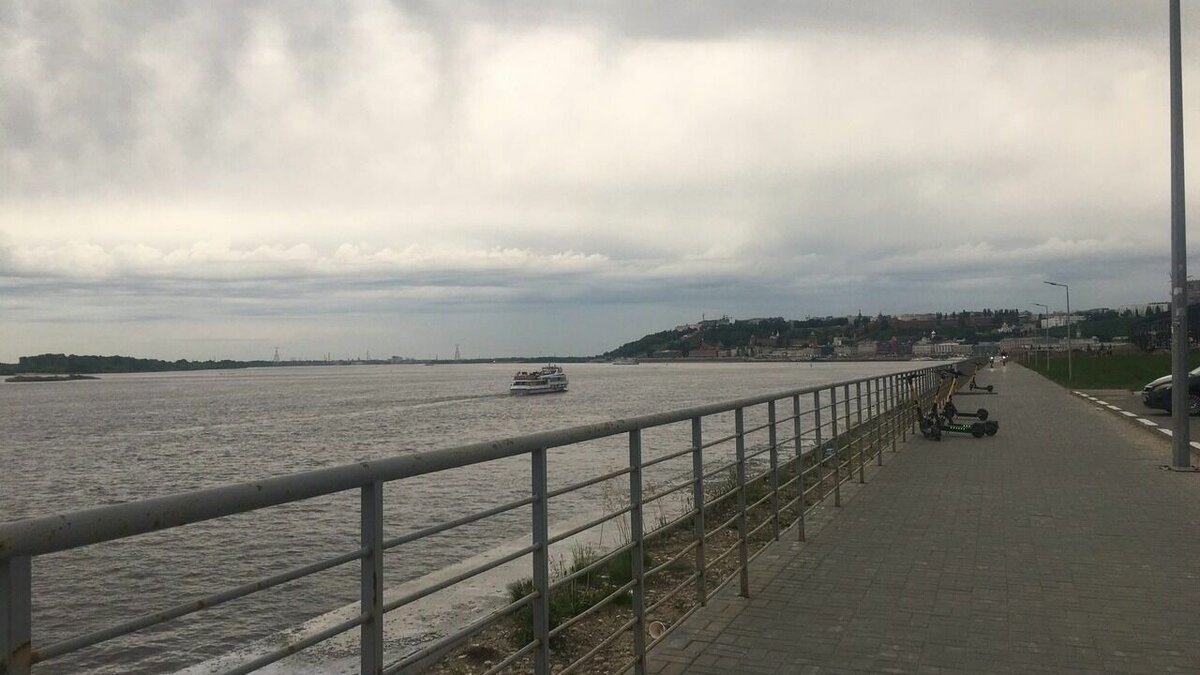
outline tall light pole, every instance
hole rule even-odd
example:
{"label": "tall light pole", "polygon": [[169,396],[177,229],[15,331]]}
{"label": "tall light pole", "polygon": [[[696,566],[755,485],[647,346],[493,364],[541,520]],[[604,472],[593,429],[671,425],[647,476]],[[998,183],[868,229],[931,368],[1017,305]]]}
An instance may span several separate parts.
{"label": "tall light pole", "polygon": [[1184,137],[1183,122],[1180,7],[1180,0],[1170,0],[1170,97],[1172,218],[1171,237],[1172,365],[1172,469],[1187,470],[1191,468],[1190,453],[1189,407],[1188,340],[1188,299],[1186,291],[1186,255],[1184,181]]}
{"label": "tall light pole", "polygon": [[1072,349],[1071,330],[1072,318],[1069,301],[1069,284],[1048,281],[1044,281],[1044,283],[1055,286],[1063,287],[1066,291],[1067,330],[1068,371],[1068,382],[1072,381],[1073,377],[1072,360]]}
{"label": "tall light pole", "polygon": [[1047,374],[1049,373],[1050,363],[1049,340],[1049,320],[1048,322],[1049,309],[1048,305],[1040,303],[1033,303],[1033,305],[1038,306],[1044,310],[1045,322],[1044,330],[1045,334],[1045,338],[1044,347],[1046,351],[1046,360]]}

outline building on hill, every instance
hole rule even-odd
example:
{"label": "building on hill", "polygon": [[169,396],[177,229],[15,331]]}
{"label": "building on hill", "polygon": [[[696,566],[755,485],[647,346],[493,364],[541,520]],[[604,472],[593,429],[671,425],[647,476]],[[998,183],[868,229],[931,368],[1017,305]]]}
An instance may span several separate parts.
{"label": "building on hill", "polygon": [[750,347],[771,348],[777,346],[779,339],[778,334],[768,336],[764,336],[756,335],[751,337],[749,343]]}
{"label": "building on hill", "polygon": [[1082,316],[1072,313],[1069,317],[1064,314],[1056,314],[1043,318],[1039,323],[1039,327],[1043,329],[1061,327],[1068,325],[1068,320],[1072,325],[1077,324],[1083,320]]}
{"label": "building on hill", "polygon": [[911,355],[913,352],[913,343],[909,341],[902,341],[895,337],[889,340],[876,342],[876,354],[882,356],[898,356]]}

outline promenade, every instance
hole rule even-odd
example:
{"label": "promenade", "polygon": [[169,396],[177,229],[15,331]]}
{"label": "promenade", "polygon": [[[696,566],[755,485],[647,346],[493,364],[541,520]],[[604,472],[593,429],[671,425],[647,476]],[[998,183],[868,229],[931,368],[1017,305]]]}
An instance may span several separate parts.
{"label": "promenade", "polygon": [[808,529],[808,541],[799,543],[791,530],[752,566],[751,599],[739,598],[732,583],[648,655],[650,673],[995,673],[1200,672],[1200,475],[1160,470],[1170,457],[1169,440],[1015,365],[981,373],[979,382],[995,384],[999,395],[959,397],[960,410],[986,406],[1002,426],[994,438],[950,437],[940,443],[912,437],[856,490],[845,490],[843,508],[822,507]]}

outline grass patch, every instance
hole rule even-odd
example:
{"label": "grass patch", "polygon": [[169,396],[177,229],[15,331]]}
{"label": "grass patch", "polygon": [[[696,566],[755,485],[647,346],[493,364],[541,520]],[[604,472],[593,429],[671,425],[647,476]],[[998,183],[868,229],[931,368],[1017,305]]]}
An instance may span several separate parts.
{"label": "grass patch", "polygon": [[[549,602],[549,629],[554,628],[598,603],[622,586],[632,580],[632,550],[615,557],[597,570],[590,571],[550,592]],[[600,555],[595,548],[585,545],[575,545],[571,552],[572,560],[568,563],[561,560],[551,562],[551,582],[583,570],[597,561]],[[532,606],[527,604],[511,616],[516,629],[513,636],[515,646],[522,646],[533,639],[532,624]],[[511,583],[507,587],[510,600],[516,602],[534,591],[533,579],[527,577]],[[649,552],[644,552],[643,561],[645,570],[652,566],[652,560]],[[614,601],[618,604],[629,604],[628,596],[620,596]],[[561,638],[555,638],[555,645],[561,645]]]}
{"label": "grass patch", "polygon": [[[1068,381],[1068,360],[1065,354],[1051,355],[1048,368],[1044,354],[1031,354],[1024,365],[1061,385],[1085,389],[1113,389],[1140,390],[1147,382],[1170,373],[1170,353],[1163,351],[1149,353],[1131,354],[1097,355],[1081,352],[1073,353],[1072,361],[1073,376]],[[1200,353],[1191,353],[1189,357],[1189,370],[1200,365]]]}

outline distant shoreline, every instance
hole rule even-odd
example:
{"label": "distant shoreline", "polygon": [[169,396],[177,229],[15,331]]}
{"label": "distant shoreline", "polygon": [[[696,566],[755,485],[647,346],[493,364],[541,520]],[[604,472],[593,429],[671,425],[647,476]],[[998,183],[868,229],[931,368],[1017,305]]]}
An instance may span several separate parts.
{"label": "distant shoreline", "polygon": [[[417,359],[387,360],[382,359],[338,361],[283,361],[279,362],[249,361],[171,362],[123,357],[79,357],[81,362],[68,362],[68,357],[60,357],[54,362],[39,362],[43,357],[22,357],[22,364],[0,364],[0,376],[9,376],[5,382],[41,382],[95,379],[94,374],[139,374],[162,372],[190,372],[212,370],[268,369],[276,367],[295,367],[385,365],[406,366],[551,363],[568,364],[588,363],[611,364],[614,358],[595,357],[555,357],[551,356],[421,360]],[[926,356],[890,355],[886,356],[852,356],[819,358],[707,357],[635,357],[642,364],[661,363],[841,363],[934,361],[939,359]]]}
{"label": "distant shoreline", "polygon": [[76,374],[70,374],[68,375],[18,375],[6,378],[4,382],[9,383],[55,382],[86,380],[96,380],[101,379],[95,376]]}

